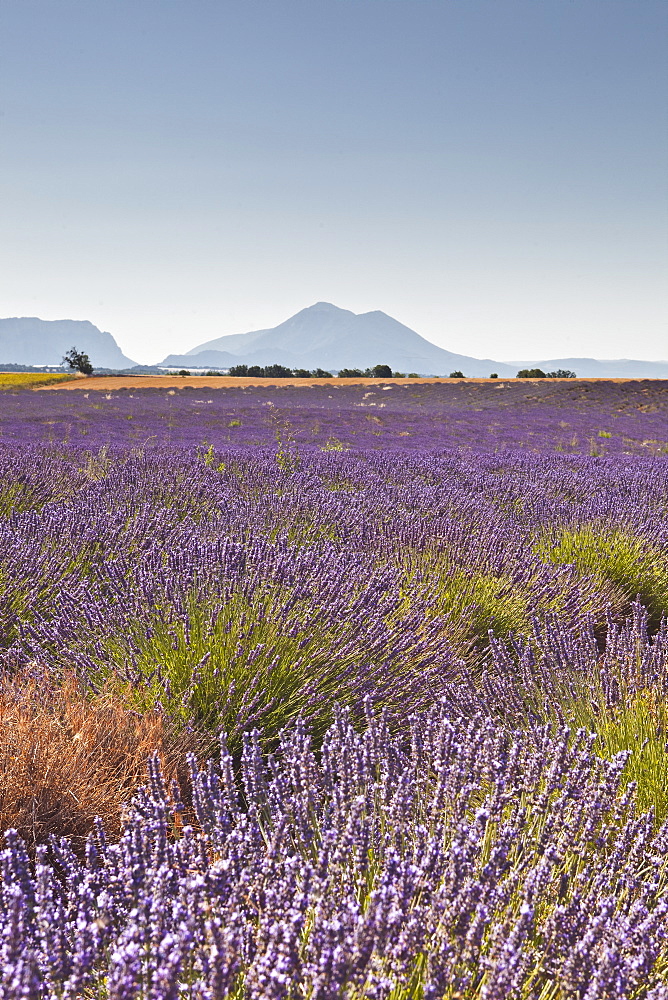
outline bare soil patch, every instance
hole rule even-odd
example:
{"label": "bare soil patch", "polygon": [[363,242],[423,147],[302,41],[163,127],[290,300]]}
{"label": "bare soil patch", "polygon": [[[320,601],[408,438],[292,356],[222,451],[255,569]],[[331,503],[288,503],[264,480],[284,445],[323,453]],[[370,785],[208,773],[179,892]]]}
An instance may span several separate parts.
{"label": "bare soil patch", "polygon": [[217,376],[180,376],[176,375],[150,376],[93,376],[77,378],[65,383],[37,387],[37,391],[60,390],[98,390],[107,391],[126,388],[215,388],[265,386],[292,386],[297,387],[395,384],[400,385],[415,384],[460,383],[543,382],[609,382],[620,383],[656,380],[627,379],[623,378],[535,379],[500,378],[496,380],[485,378],[459,378],[436,377],[392,379],[388,378],[377,379],[369,378],[264,378]]}

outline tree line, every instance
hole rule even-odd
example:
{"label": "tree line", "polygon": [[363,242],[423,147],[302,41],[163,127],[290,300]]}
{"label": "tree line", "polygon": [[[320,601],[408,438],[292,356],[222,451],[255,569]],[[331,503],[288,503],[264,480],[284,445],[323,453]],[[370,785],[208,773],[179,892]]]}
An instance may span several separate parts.
{"label": "tree line", "polygon": [[[299,368],[292,369],[279,364],[273,364],[265,366],[240,364],[230,367],[228,374],[233,377],[300,378],[332,378],[334,373],[318,368],[311,370]],[[416,373],[404,373],[392,370],[388,365],[379,364],[363,370],[355,368],[342,368],[337,373],[337,377],[344,378],[414,378],[421,377]],[[85,375],[91,375],[94,369],[87,354],[73,347],[63,356],[63,364]],[[577,378],[575,371],[561,369],[545,373],[541,368],[529,368],[518,371],[517,378]],[[450,373],[449,378],[466,378],[462,371],[457,370]],[[181,369],[178,374],[184,376],[191,375],[187,369]],[[489,377],[493,379],[499,378],[497,373],[492,373]],[[215,371],[209,371],[207,375],[220,375]]]}
{"label": "tree line", "polygon": [[[246,377],[298,378],[329,378],[334,377],[333,373],[319,368],[311,370],[299,368],[292,369],[278,364],[264,366],[239,364],[229,369],[229,376]],[[387,365],[379,364],[369,368],[363,369],[351,368],[342,368],[336,373],[336,377],[345,378],[365,377],[370,378],[392,378],[419,377],[417,373],[408,374],[394,371]]]}
{"label": "tree line", "polygon": [[[238,377],[305,378],[333,378],[333,373],[319,368],[312,370],[297,368],[293,369],[277,364],[266,366],[240,364],[229,368],[229,375]],[[336,377],[345,378],[416,378],[420,377],[418,373],[405,373],[394,371],[387,365],[380,364],[363,370],[356,368],[342,368],[336,373]],[[538,368],[519,370],[516,377],[521,378],[576,378],[576,373],[570,370],[560,369],[547,373]],[[449,378],[466,378],[462,371],[457,370],[450,373]],[[489,377],[494,379],[498,378],[498,373],[492,373]]]}

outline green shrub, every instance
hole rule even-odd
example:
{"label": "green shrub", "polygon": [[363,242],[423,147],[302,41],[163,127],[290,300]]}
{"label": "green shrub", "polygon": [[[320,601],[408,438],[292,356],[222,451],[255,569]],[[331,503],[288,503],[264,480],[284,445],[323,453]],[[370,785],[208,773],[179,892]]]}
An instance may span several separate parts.
{"label": "green shrub", "polygon": [[622,751],[628,751],[630,755],[626,771],[627,780],[636,782],[638,801],[641,811],[653,808],[659,824],[668,818],[668,755],[666,751],[666,741],[668,734],[668,706],[664,694],[648,688],[627,699],[622,697],[618,705],[595,713],[588,723],[589,728],[597,734],[598,739],[595,747],[602,756],[609,758]]}
{"label": "green shrub", "polygon": [[479,568],[458,566],[452,563],[446,553],[424,552],[408,554],[406,575],[405,592],[408,606],[413,588],[426,587],[431,615],[435,618],[446,618],[448,637],[461,656],[466,656],[475,646],[479,651],[487,647],[490,629],[498,635],[507,635],[511,632],[524,635],[530,632],[530,594],[503,573],[493,573]]}
{"label": "green shrub", "polygon": [[[599,677],[594,675],[578,676],[571,674],[560,681],[561,696],[555,699],[553,690],[551,697],[545,698],[537,685],[531,699],[535,716],[556,726],[566,724],[573,730],[596,734],[594,749],[601,757],[611,759],[623,751],[629,754],[624,780],[636,782],[638,804],[642,811],[653,808],[658,825],[668,818],[668,754],[665,747],[668,734],[668,703],[659,689],[648,688],[635,692],[629,692],[620,677],[616,704],[607,704]],[[560,701],[561,712],[554,711]]]}
{"label": "green shrub", "polygon": [[[105,630],[81,637],[79,650],[101,682],[115,683],[129,705],[142,712],[161,705],[175,722],[215,734],[223,728],[234,751],[240,750],[243,731],[258,726],[270,741],[298,715],[304,715],[318,739],[331,722],[334,703],[350,707],[353,719],[363,719],[365,698],[371,691],[378,707],[386,706],[395,713],[427,704],[434,693],[425,680],[426,666],[434,660],[428,644],[442,645],[440,638],[407,630],[411,607],[403,608],[397,591],[384,595],[372,622],[355,611],[369,581],[351,586],[346,605],[334,619],[326,602],[314,607],[312,594],[283,583],[258,579],[252,587],[231,585],[222,593],[195,586],[178,610],[167,597],[155,601],[153,607],[136,619],[129,618],[123,630]],[[132,663],[133,680],[122,680],[127,663]]]}
{"label": "green shrub", "polygon": [[647,610],[650,627],[655,630],[660,623],[661,617],[668,614],[668,557],[655,545],[642,538],[634,536],[630,529],[599,524],[588,524],[574,528],[563,528],[545,533],[535,546],[536,551],[543,560],[558,564],[573,564],[580,575],[592,577],[610,600],[613,611],[626,612],[633,601],[639,599]]}

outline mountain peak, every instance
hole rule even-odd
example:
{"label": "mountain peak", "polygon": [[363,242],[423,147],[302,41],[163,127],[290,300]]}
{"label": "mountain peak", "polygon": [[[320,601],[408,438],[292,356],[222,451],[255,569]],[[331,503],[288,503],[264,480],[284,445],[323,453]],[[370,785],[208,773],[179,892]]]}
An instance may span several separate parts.
{"label": "mountain peak", "polygon": [[343,309],[331,303],[324,301],[319,301],[301,311],[301,314],[306,313],[329,313],[333,315],[342,314],[351,316],[355,314],[348,310]]}
{"label": "mountain peak", "polygon": [[229,366],[230,362],[257,365],[277,363],[293,368],[340,370],[345,367],[364,368],[377,364],[388,364],[393,370],[443,374],[459,369],[473,375],[487,375],[494,370],[503,375],[515,374],[510,367],[497,362],[473,359],[449,352],[431,343],[406,326],[379,310],[358,314],[324,301],[319,301],[290,317],[274,328],[224,336],[197,346],[184,355],[170,355],[162,364],[176,365]]}

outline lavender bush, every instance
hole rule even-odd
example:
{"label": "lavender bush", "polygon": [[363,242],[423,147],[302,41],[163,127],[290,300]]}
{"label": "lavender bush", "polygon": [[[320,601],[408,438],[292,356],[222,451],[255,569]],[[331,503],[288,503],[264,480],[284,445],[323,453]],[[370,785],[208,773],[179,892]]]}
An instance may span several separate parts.
{"label": "lavender bush", "polygon": [[338,996],[517,997],[575,996],[585,998],[657,996],[666,970],[665,935],[668,828],[654,829],[652,815],[635,812],[632,789],[619,790],[624,754],[606,763],[592,753],[591,739],[583,732],[512,734],[485,720],[455,721],[437,708],[407,722],[402,738],[393,737],[382,719],[371,717],[360,735],[340,713],[316,756],[302,724],[284,733],[277,753],[264,763],[256,731],[245,736],[241,796],[224,742],[219,763],[193,769],[193,799],[197,828],[179,823],[182,807],[152,764],[149,785],[133,803],[120,844],[106,845],[102,831],[90,840],[86,861],[77,860],[64,841],[40,850],[34,870],[15,836],[7,835],[0,910],[4,936],[1,972],[4,996],[129,998]]}

